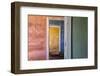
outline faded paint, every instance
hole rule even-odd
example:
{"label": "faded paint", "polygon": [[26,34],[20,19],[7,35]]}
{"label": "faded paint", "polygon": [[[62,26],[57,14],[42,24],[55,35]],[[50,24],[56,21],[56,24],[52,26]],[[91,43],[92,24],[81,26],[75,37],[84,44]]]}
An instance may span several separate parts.
{"label": "faded paint", "polygon": [[28,60],[45,60],[46,58],[46,16],[35,16],[29,15],[28,18],[28,23],[29,21],[28,26],[28,52],[29,50],[28,55]]}

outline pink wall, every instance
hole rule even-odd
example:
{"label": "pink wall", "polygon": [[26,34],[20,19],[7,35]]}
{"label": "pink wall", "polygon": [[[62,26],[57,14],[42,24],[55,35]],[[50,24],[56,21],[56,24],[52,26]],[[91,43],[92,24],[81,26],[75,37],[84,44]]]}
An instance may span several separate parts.
{"label": "pink wall", "polygon": [[45,60],[46,58],[46,16],[35,16],[29,15],[28,18],[28,23],[29,21],[28,26],[28,36],[29,34],[28,39],[28,60]]}

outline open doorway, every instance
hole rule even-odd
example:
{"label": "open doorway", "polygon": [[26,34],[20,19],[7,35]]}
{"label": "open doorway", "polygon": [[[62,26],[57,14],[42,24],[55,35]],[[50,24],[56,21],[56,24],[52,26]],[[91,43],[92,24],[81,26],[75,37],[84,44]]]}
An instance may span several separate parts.
{"label": "open doorway", "polygon": [[48,17],[47,21],[48,19],[48,27],[49,29],[48,34],[49,34],[48,38],[49,42],[48,40],[49,50],[48,48],[49,54],[49,59],[64,59],[64,17]]}

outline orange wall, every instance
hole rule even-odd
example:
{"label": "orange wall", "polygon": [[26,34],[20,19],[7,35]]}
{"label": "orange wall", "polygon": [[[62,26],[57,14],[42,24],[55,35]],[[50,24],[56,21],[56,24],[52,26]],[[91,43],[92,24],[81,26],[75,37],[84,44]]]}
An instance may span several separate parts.
{"label": "orange wall", "polygon": [[28,36],[29,34],[28,39],[28,51],[29,49],[28,55],[28,59],[31,60],[42,60],[46,59],[46,16],[35,16],[29,15],[28,18],[28,23],[29,21],[28,26]]}

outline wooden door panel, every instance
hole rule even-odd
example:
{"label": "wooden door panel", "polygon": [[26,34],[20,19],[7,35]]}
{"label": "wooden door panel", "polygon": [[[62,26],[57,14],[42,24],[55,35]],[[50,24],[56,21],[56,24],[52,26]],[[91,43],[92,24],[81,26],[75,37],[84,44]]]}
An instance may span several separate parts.
{"label": "wooden door panel", "polygon": [[60,34],[59,30],[60,31],[59,27],[49,27],[49,50],[50,54],[55,55],[55,54],[59,54],[59,32]]}

